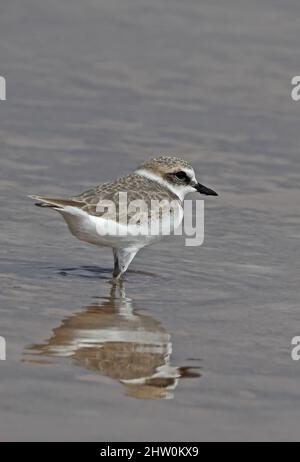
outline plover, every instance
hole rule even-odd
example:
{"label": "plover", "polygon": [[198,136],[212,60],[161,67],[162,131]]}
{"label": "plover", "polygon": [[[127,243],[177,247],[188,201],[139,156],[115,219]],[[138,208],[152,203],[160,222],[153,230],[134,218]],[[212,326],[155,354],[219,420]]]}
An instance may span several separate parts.
{"label": "plover", "polygon": [[[146,161],[131,173],[116,180],[99,185],[77,196],[65,199],[33,195],[29,197],[38,201],[36,205],[53,209],[59,212],[65,220],[71,233],[79,239],[86,242],[100,246],[107,246],[113,248],[114,262],[113,277],[117,279],[127,270],[134,257],[140,249],[160,238],[164,233],[164,228],[169,226],[171,231],[180,224],[183,218],[182,204],[186,194],[197,191],[201,194],[217,196],[216,192],[204,186],[197,181],[194,170],[185,160],[175,157],[161,156]],[[165,213],[163,208],[156,208],[153,213],[153,204],[162,202],[172,205],[171,213]],[[149,233],[148,224],[158,224],[158,233]],[[138,219],[136,219],[138,207],[139,211]],[[141,203],[147,207],[142,208]]]}

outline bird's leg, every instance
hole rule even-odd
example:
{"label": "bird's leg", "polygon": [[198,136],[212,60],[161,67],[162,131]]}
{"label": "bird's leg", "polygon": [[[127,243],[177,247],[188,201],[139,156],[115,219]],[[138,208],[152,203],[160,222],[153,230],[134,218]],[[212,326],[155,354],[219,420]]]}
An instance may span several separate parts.
{"label": "bird's leg", "polygon": [[133,259],[137,253],[139,249],[135,248],[124,248],[122,249],[113,249],[114,261],[114,265],[113,278],[118,279],[122,276],[123,273],[125,273]]}
{"label": "bird's leg", "polygon": [[114,263],[113,278],[115,279],[119,279],[122,273],[121,269],[120,268],[118,256],[118,249],[113,249]]}

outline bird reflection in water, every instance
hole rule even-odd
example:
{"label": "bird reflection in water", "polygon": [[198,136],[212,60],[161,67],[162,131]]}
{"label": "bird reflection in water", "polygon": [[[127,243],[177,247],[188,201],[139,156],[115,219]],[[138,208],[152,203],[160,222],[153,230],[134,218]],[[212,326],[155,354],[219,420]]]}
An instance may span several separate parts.
{"label": "bird reflection in water", "polygon": [[[54,329],[51,337],[45,344],[29,346],[28,354],[30,350],[31,362],[40,362],[41,356],[72,358],[76,364],[89,370],[98,372],[105,376],[117,380],[123,384],[128,396],[141,399],[172,399],[180,378],[196,378],[202,375],[193,368],[172,366],[170,362],[172,350],[171,335],[163,328],[159,321],[150,316],[138,313],[133,307],[131,299],[126,298],[124,287],[120,282],[118,286],[113,285],[110,296],[101,303],[96,303],[89,306],[84,311],[66,318],[59,327]],[[115,296],[118,289],[120,296]]]}

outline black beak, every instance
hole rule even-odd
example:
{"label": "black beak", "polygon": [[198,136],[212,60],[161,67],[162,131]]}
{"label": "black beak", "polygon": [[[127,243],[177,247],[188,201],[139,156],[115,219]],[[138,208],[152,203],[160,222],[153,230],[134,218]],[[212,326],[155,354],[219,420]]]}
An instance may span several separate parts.
{"label": "black beak", "polygon": [[201,194],[214,196],[218,196],[218,194],[214,191],[211,189],[210,189],[199,183],[198,183],[194,186],[197,191]]}

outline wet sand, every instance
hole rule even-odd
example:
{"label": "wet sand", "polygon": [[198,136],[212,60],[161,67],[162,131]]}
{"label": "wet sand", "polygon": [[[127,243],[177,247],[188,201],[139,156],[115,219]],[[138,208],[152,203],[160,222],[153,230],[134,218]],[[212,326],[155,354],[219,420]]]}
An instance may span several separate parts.
{"label": "wet sand", "polygon": [[[7,102],[0,102],[1,271],[0,298],[0,335],[7,338],[7,362],[0,361],[0,437],[1,441],[26,440],[122,441],[265,440],[299,440],[300,365],[291,360],[291,338],[300,334],[299,311],[299,117],[300,105],[290,100],[291,78],[299,73],[299,3],[292,0],[283,3],[227,1],[127,0],[72,2],[53,0],[42,5],[36,0],[14,0],[1,7],[0,24],[1,74],[7,78]],[[182,239],[168,240],[141,252],[133,263],[124,283],[124,291],[111,293],[112,252],[83,244],[72,237],[57,214],[35,208],[26,195],[43,193],[58,196],[70,196],[135,168],[136,164],[156,153],[172,153],[186,157],[196,168],[200,180],[221,194],[205,202],[205,244],[200,248],[184,247]]]}

